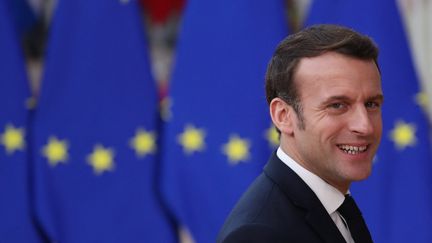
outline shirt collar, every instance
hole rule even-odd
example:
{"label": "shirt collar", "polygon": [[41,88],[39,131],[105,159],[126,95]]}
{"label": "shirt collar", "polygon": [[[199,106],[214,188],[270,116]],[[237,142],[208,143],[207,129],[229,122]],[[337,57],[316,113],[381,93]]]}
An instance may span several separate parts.
{"label": "shirt collar", "polygon": [[345,198],[343,194],[337,189],[326,182],[318,176],[306,169],[296,162],[279,147],[277,151],[277,155],[280,160],[294,171],[311,189],[316,195],[328,213],[331,214],[335,212],[343,202]]}

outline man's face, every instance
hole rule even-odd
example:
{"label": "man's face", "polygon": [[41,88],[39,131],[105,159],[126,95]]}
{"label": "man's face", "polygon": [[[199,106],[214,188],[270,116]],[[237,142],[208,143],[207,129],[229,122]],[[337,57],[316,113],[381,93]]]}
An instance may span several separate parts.
{"label": "man's face", "polygon": [[329,52],[320,56],[311,58],[303,58],[300,62],[294,78],[297,85],[302,107],[305,127],[298,126],[299,122],[298,117],[294,116],[298,125],[294,126],[292,148],[290,149],[295,160],[340,190],[346,190],[351,182],[364,179],[370,175],[373,158],[377,150],[380,140],[382,131],[381,108],[383,99],[379,72],[373,60],[360,60],[333,52]]}

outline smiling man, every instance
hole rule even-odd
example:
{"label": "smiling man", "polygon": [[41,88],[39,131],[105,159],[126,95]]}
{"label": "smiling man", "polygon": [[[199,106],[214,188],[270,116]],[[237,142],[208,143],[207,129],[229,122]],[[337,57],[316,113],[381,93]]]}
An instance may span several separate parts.
{"label": "smiling man", "polygon": [[350,29],[334,25],[316,25],[289,36],[279,44],[269,64],[266,76],[266,94],[272,121],[280,133],[280,147],[272,156],[261,174],[242,197],[227,219],[218,237],[218,242],[327,242],[331,243],[346,242],[367,243],[372,241],[369,231],[349,191],[352,182],[366,179],[371,173],[373,158],[378,148],[382,131],[381,108],[383,98],[380,73],[377,61],[378,49],[371,39]]}

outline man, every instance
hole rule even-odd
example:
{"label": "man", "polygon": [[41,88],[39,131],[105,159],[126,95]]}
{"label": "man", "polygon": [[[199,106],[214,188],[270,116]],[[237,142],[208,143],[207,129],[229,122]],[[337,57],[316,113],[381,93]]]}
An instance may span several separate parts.
{"label": "man", "polygon": [[382,131],[381,110],[383,99],[379,67],[377,63],[378,49],[371,39],[348,28],[332,25],[316,25],[288,37],[279,44],[269,64],[266,76],[266,94],[272,120],[280,134],[280,147],[272,156],[261,174],[242,197],[227,219],[218,237],[218,242],[327,242],[331,243],[346,242],[372,242],[368,229],[349,192],[351,182],[365,179],[370,175],[373,158],[379,145]]}

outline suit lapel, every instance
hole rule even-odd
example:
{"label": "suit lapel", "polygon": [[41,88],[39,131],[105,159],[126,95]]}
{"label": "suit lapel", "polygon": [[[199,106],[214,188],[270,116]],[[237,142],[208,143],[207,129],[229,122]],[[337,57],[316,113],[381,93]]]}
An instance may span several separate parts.
{"label": "suit lapel", "polygon": [[339,242],[341,243],[345,243],[345,240],[337,227],[325,209],[318,209],[310,208],[305,218],[307,222],[316,233],[322,238],[324,242],[335,243]]}
{"label": "suit lapel", "polygon": [[274,153],[264,169],[264,173],[275,183],[276,183],[288,198],[297,206],[306,210],[305,220],[324,242],[333,243],[345,243],[345,240],[321,203],[314,193],[300,177],[280,160]]}

